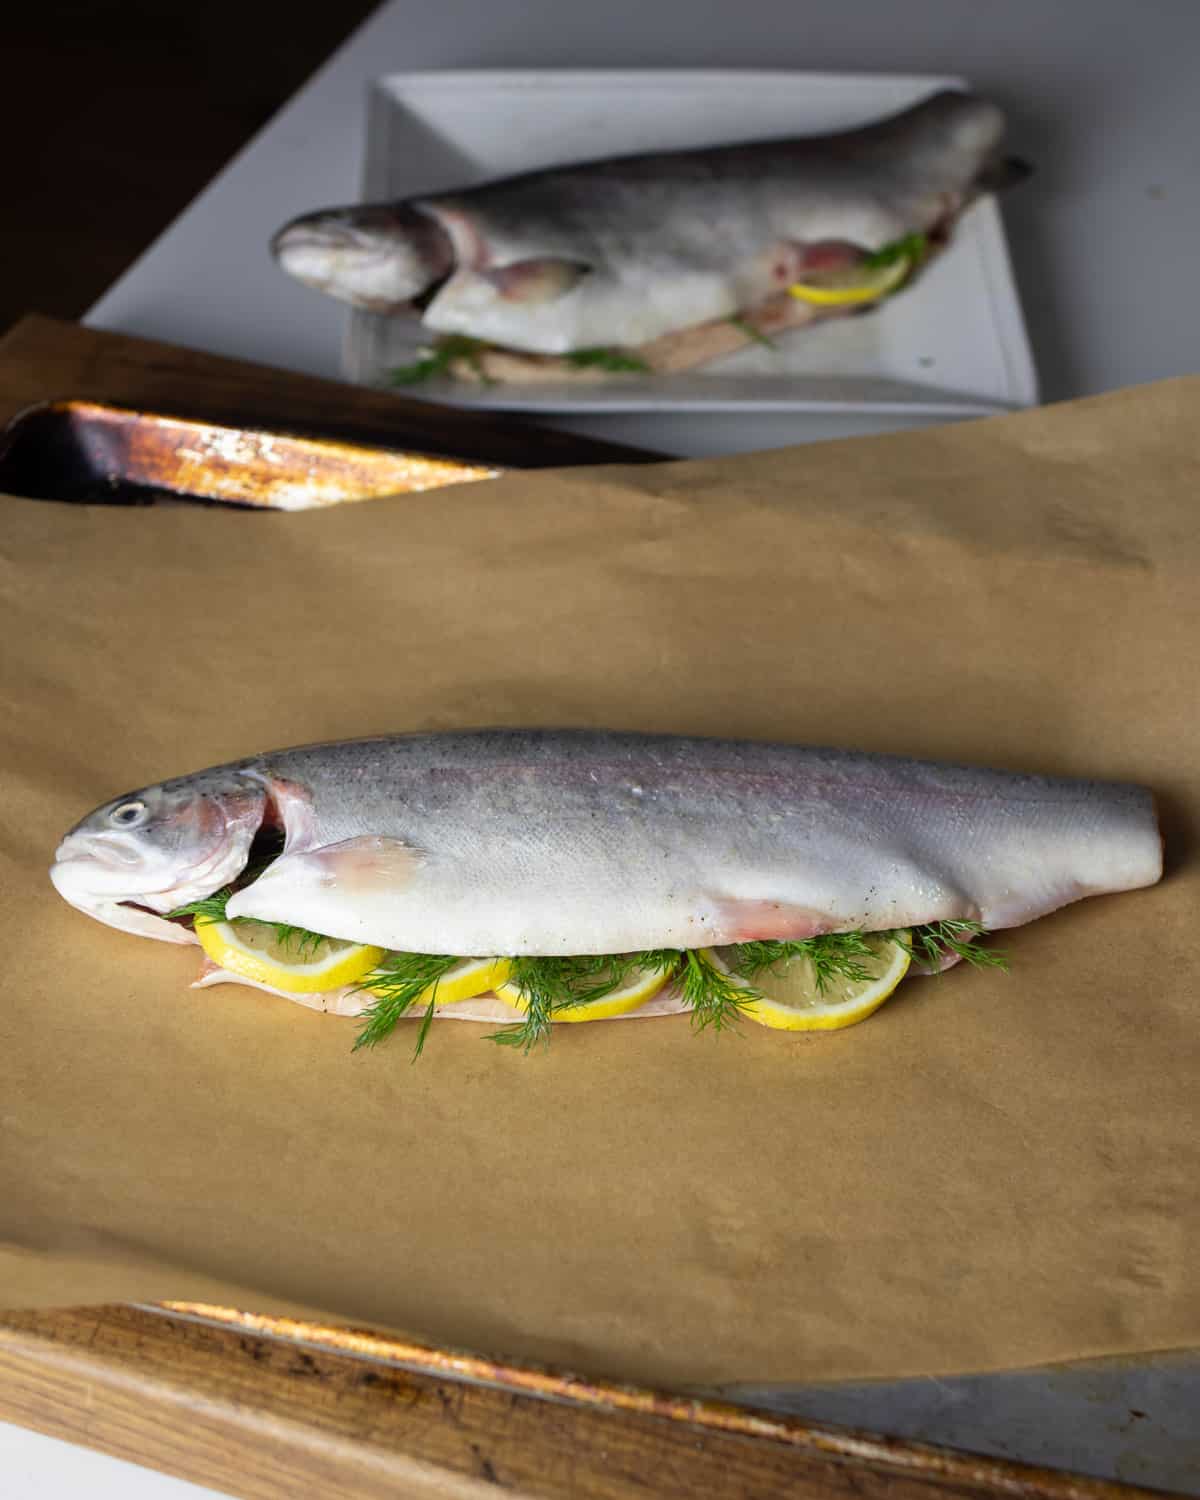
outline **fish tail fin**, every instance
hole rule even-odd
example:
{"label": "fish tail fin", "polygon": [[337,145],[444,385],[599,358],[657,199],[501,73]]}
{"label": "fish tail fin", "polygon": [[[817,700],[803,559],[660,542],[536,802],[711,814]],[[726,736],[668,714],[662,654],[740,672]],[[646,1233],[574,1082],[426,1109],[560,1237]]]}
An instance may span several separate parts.
{"label": "fish tail fin", "polygon": [[974,179],[974,191],[979,194],[1001,192],[1024,181],[1034,173],[1035,169],[1031,163],[1017,156],[1006,156],[996,158],[986,163]]}

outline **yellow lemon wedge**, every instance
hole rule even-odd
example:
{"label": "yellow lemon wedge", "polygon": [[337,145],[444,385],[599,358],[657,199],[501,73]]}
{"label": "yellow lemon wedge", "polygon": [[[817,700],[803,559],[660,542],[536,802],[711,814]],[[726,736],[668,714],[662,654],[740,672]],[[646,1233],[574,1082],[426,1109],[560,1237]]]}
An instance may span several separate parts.
{"label": "yellow lemon wedge", "polygon": [[857,961],[867,975],[853,980],[838,975],[827,979],[822,989],[818,987],[811,959],[801,955],[747,979],[735,970],[736,948],[705,950],[705,956],[720,971],[758,990],[764,998],[747,1002],[740,1010],[750,1019],[778,1030],[833,1030],[865,1020],[889,998],[909,969],[910,957],[903,945],[911,941],[908,931],[884,934],[866,934],[864,940],[871,953]]}
{"label": "yellow lemon wedge", "polygon": [[894,290],[904,281],[912,267],[912,256],[904,255],[887,265],[873,268],[855,268],[840,272],[819,283],[796,282],[788,286],[791,297],[818,306],[833,306],[873,302]]}
{"label": "yellow lemon wedge", "polygon": [[[594,1000],[554,1010],[553,1022],[586,1022],[609,1018],[629,1013],[637,1009],[659,993],[668,981],[669,973],[638,971],[618,988]],[[524,1013],[527,1005],[518,986],[511,981],[496,985],[496,995],[515,1010]],[[602,973],[588,983],[599,985],[603,980]]]}
{"label": "yellow lemon wedge", "polygon": [[[439,1008],[472,999],[496,989],[508,979],[512,969],[511,959],[496,957],[467,957],[451,968],[438,981],[436,987],[436,1004]],[[408,1014],[416,1015],[427,1006],[434,987],[430,986],[414,1003]]]}
{"label": "yellow lemon wedge", "polygon": [[270,923],[211,921],[200,918],[195,922],[195,934],[203,950],[219,967],[241,976],[292,993],[320,993],[337,989],[361,980],[377,966],[385,949],[336,939],[323,939],[316,943],[279,937]]}

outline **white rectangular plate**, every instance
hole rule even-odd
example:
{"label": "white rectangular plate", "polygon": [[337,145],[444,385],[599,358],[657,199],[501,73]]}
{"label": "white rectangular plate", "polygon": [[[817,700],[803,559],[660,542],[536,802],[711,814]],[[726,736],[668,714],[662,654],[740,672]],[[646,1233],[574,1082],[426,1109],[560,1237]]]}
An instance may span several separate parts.
{"label": "white rectangular plate", "polygon": [[[501,176],[559,163],[653,150],[678,149],[846,129],[897,112],[938,88],[967,86],[961,78],[754,71],[587,71],[471,71],[394,74],[377,80],[370,91],[364,197],[376,201],[461,188]],[[416,394],[465,406],[534,412],[758,410],[964,416],[1036,404],[1036,377],[996,202],[990,196],[974,204],[957,226],[952,244],[912,286],[869,316],[834,321],[789,333],[773,350],[754,345],[692,373],[666,376],[625,376],[603,385],[469,386],[438,379],[416,387]],[[349,318],[342,357],[348,378],[361,384],[386,384],[388,371],[408,363],[430,338],[417,319],[353,311]]]}

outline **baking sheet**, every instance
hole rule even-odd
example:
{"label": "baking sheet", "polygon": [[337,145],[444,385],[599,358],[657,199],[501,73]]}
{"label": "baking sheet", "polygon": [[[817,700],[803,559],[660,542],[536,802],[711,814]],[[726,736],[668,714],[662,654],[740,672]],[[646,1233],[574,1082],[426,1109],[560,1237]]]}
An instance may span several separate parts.
{"label": "baking sheet", "polygon": [[[967,81],[954,76],[700,69],[650,70],[480,70],[392,73],[375,81],[369,99],[363,201],[379,201],[449,190],[566,161],[845,130],[896,113],[941,88],[969,88]],[[423,383],[419,393],[456,405],[537,413],[608,411],[780,411],[964,417],[1036,402],[1036,376],[997,201],[989,195],[966,211],[948,247],[909,290],[867,317],[834,320],[782,337],[774,351],[756,343],[696,371],[588,385],[561,381],[524,385],[473,386],[445,380]],[[390,370],[411,363],[430,336],[417,319],[348,312],[342,365],[349,378],[365,384],[386,384]]]}
{"label": "baking sheet", "polygon": [[0,431],[0,491],[31,498],[111,504],[146,504],[179,501],[303,510],[496,477],[498,469],[466,460],[243,424],[239,426],[170,412],[139,410],[103,402],[67,398],[28,406]]}
{"label": "baking sheet", "polygon": [[[461,1346],[664,1383],[759,1383],[979,1370],[1200,1343],[1195,1075],[1200,1021],[1190,959],[1195,905],[1197,542],[1193,519],[1200,382],[1190,380],[984,423],[730,460],[516,476],[428,495],[297,516],[115,510],[4,500],[2,624],[13,649],[1,661],[0,888],[8,965],[0,1021],[0,1293],[9,1305],[191,1297],[268,1311],[301,1309]],[[740,1039],[691,1036],[685,1019],[563,1030],[548,1053],[526,1059],[489,1046],[467,1025],[439,1029],[418,1068],[399,1045],[350,1057],[353,1027],[241,989],[187,991],[193,955],[101,929],[54,898],[43,873],[58,835],[80,814],[118,789],[263,747],[341,735],[483,723],[588,723],[837,742],[1045,771],[1140,778],[1163,797],[1171,873],[1155,890],[1083,903],[1011,937],[1012,975],[966,972],[907,986],[867,1025],[816,1040],[748,1028]]]}

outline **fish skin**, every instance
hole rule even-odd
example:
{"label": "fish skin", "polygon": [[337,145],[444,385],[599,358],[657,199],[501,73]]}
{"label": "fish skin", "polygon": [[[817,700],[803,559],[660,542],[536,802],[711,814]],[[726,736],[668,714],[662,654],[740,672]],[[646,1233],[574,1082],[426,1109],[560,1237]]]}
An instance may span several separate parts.
{"label": "fish skin", "polygon": [[[462,334],[533,353],[560,354],[597,345],[635,347],[668,333],[751,309],[801,275],[809,245],[848,244],[870,252],[912,233],[945,228],[980,191],[993,190],[1022,173],[1000,155],[1005,119],[996,105],[971,94],[945,90],[890,118],[838,134],[616,158],[519,174],[462,191],[303,215],[277,232],[272,248],[283,270],[333,296],[378,310],[402,310],[436,287],[421,319],[434,332]],[[529,297],[514,296],[514,286],[528,285]],[[502,276],[506,268],[518,268],[514,282]]]}
{"label": "fish skin", "polygon": [[[973,919],[991,930],[1021,925],[1083,896],[1150,886],[1162,876],[1162,850],[1152,794],[1132,785],[1034,776],[854,752],[766,743],[605,732],[499,729],[338,742],[261,755],[135,793],[148,812],[142,827],[125,836],[119,865],[111,858],[111,812],[131,798],[104,805],[74,828],[60,847],[55,882],[72,903],[88,911],[88,859],[95,858],[100,919],[120,926],[117,889],[123,877],[127,900],[169,911],[167,891],[196,890],[208,871],[231,878],[212,837],[219,815],[244,842],[248,808],[283,821],[284,854],[228,902],[229,915],[285,921],[333,936],[401,950],[464,955],[514,954],[567,955],[710,946],[839,930],[884,930],[951,918]],[[133,857],[141,844],[145,877]]]}

